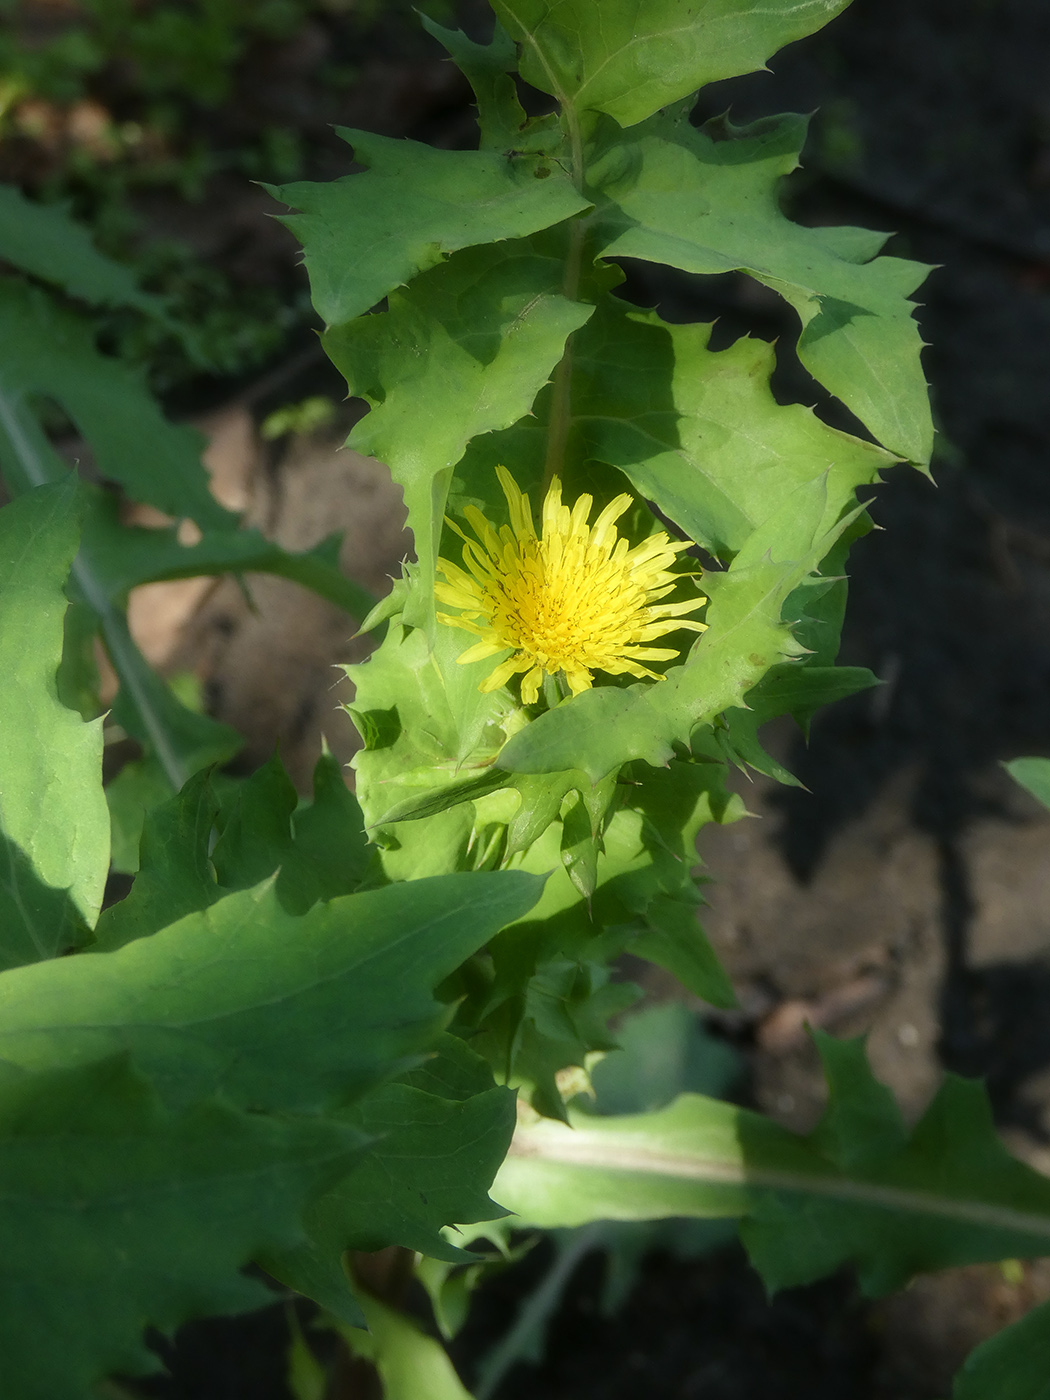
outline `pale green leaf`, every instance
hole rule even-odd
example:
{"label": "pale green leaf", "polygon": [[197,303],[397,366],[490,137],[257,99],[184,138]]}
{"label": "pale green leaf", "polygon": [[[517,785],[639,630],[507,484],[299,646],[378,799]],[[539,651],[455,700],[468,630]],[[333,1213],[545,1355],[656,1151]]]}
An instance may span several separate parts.
{"label": "pale green leaf", "polygon": [[314,305],[327,325],[338,326],[372,308],[385,296],[458,249],[531,234],[583,211],[588,205],[561,168],[538,165],[535,161],[511,160],[496,151],[451,151],[358,131],[338,129],[367,171],[324,185],[301,182],[271,189],[276,198],[300,211],[284,220],[303,244]]}
{"label": "pale green leaf", "polygon": [[1038,757],[1030,757],[1016,759],[1005,764],[1006,769],[1015,780],[1045,806],[1050,807],[1050,759]]}
{"label": "pale green leaf", "polygon": [[374,407],[349,437],[349,446],[385,461],[403,491],[423,579],[432,577],[451,472],[473,437],[506,428],[528,414],[536,396],[561,358],[567,337],[587,320],[593,309],[562,296],[563,266],[554,249],[542,254],[521,241],[465,251],[417,279],[407,291],[391,293],[387,313],[365,317],[327,334],[325,348],[347,379],[351,394],[367,399]]}
{"label": "pale green leaf", "polygon": [[382,1383],[384,1400],[472,1400],[463,1386],[443,1345],[422,1331],[414,1321],[380,1301],[363,1288],[358,1288],[356,1295],[367,1322],[367,1330],[339,1328],[354,1353],[369,1360],[377,1367]]}
{"label": "pale green leaf", "polygon": [[[477,688],[477,666],[459,666],[455,659],[471,644],[467,634],[439,626],[433,649],[428,646],[424,630],[393,623],[381,648],[364,664],[347,669],[358,690],[351,714],[366,743],[352,762],[358,777],[358,794],[370,835],[381,847],[384,868],[391,879],[412,879],[463,867],[472,828],[472,806],[465,801],[447,810],[445,800],[449,786],[477,778],[487,779],[515,708],[506,694],[482,695]],[[420,804],[435,802],[426,821],[399,820],[396,824],[384,824],[389,812],[419,810]]]}
{"label": "pale green leaf", "polygon": [[102,721],[87,722],[59,702],[56,677],[63,646],[64,586],[78,545],[79,529],[76,481],[69,477],[60,485],[40,487],[0,510],[0,670],[5,678],[0,697],[0,886],[0,967],[52,956],[82,938],[84,925],[93,926],[101,905],[108,865],[109,825],[101,781]]}
{"label": "pale green leaf", "polygon": [[824,477],[826,500],[823,528],[827,530],[853,501],[856,488],[877,482],[879,472],[896,460],[888,453],[825,425],[807,407],[777,404],[768,383],[775,364],[774,347],[759,339],[742,338],[721,352],[709,351],[710,324],[666,324],[653,312],[639,311],[613,297],[602,298],[592,320],[574,337],[571,419],[575,453],[621,468],[644,499],[651,500],[689,537],[720,557],[735,555],[756,527],[773,515],[797,487]]}
{"label": "pale green leaf", "polygon": [[520,1122],[510,1154],[493,1185],[493,1197],[529,1223],[545,1226],[578,1225],[594,1219],[654,1219],[662,1216],[743,1217],[742,1234],[755,1265],[771,1289],[809,1282],[852,1262],[867,1293],[879,1294],[901,1286],[915,1272],[1008,1257],[1030,1257],[1046,1253],[1050,1236],[1050,1181],[1011,1157],[996,1137],[985,1093],[979,1084],[949,1076],[921,1121],[909,1135],[889,1094],[870,1074],[861,1045],[819,1038],[830,1080],[831,1101],[826,1118],[808,1138],[795,1135],[755,1113],[718,1101],[685,1094],[669,1107],[650,1114],[600,1119],[570,1114],[572,1128],[546,1119]]}
{"label": "pale green leaf", "polygon": [[851,410],[890,452],[922,465],[929,461],[933,432],[925,380],[919,358],[921,339],[908,298],[930,270],[922,264],[876,255],[887,235],[848,229],[807,229],[791,222],[778,210],[778,181],[796,166],[807,123],[800,117],[769,118],[740,129],[721,119],[698,130],[685,121],[659,116],[624,141],[615,130],[598,137],[588,178],[603,196],[596,213],[596,237],[603,257],[634,257],[704,274],[742,270],[781,294],[798,313],[803,327],[797,350],[804,366]]}
{"label": "pale green leaf", "polygon": [[176,1116],[161,1109],[150,1088],[119,1058],[72,1069],[21,1075],[6,1069],[0,1079],[0,1230],[5,1244],[0,1261],[0,1385],[8,1400],[86,1400],[93,1383],[116,1371],[133,1374],[160,1369],[157,1356],[145,1348],[141,1334],[148,1325],[167,1331],[202,1313],[236,1313],[264,1305],[273,1294],[239,1271],[262,1251],[292,1246],[301,1235],[300,1212],[306,1197],[346,1169],[361,1146],[357,1134],[340,1124],[314,1118],[294,1120],[241,1112],[217,1103],[197,1105]]}
{"label": "pale green leaf", "polygon": [[816,32],[846,7],[850,0],[762,0],[742,6],[738,0],[600,0],[492,0],[497,14],[522,47],[521,74],[528,82],[574,107],[602,111],[628,127],[711,82],[755,71],[782,46]]}
{"label": "pale green leaf", "polygon": [[0,980],[0,1060],[33,1070],[81,1062],[126,1050],[168,1101],[178,1106],[215,1091],[253,1109],[310,1110],[361,1094],[404,1058],[420,1051],[446,1014],[431,991],[504,925],[522,917],[542,889],[540,879],[513,871],[419,880],[317,904],[300,919],[283,911],[270,884],[227,897],[155,934],[118,949],[9,970]]}

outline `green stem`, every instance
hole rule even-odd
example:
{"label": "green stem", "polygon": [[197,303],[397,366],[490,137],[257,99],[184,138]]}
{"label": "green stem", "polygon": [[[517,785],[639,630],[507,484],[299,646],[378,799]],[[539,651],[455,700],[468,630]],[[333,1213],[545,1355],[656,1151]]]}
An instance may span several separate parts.
{"label": "green stem", "polygon": [[[165,774],[176,792],[185,784],[188,774],[171,741],[164,723],[155,712],[140,678],[143,660],[131,636],[123,613],[113,605],[82,550],[73,563],[72,574],[86,601],[98,616],[101,634],[115,670],[139,713],[150,744]],[[20,394],[8,391],[0,384],[0,429],[9,443],[8,464],[16,491],[24,491],[62,480],[69,470],[50,446],[27,411]]]}
{"label": "green stem", "polygon": [[[549,427],[541,499],[545,499],[553,479],[562,474],[571,419],[572,340],[570,333],[562,357],[553,376]],[[571,177],[577,190],[582,193],[584,182],[583,142],[578,114],[568,96],[560,88],[546,64],[542,51],[537,48],[537,52],[552,81],[555,95],[559,101],[570,144],[571,160]],[[562,293],[570,302],[578,299],[581,276],[584,239],[584,224],[578,216],[570,224],[569,241],[562,281]]]}
{"label": "green stem", "polygon": [[[553,376],[545,465],[541,499],[545,498],[552,481],[562,473],[571,420],[572,338],[571,333],[566,342],[565,349]],[[574,302],[578,298],[582,261],[584,233],[583,223],[576,219],[570,226],[569,241],[562,286],[563,295]]]}
{"label": "green stem", "polygon": [[608,1233],[605,1222],[596,1222],[580,1228],[563,1248],[549,1272],[525,1302],[510,1330],[484,1359],[479,1369],[479,1375],[474,1387],[476,1400],[489,1400],[512,1365],[529,1354],[529,1347],[555,1310],[574,1271],[585,1256],[593,1250],[602,1248]]}

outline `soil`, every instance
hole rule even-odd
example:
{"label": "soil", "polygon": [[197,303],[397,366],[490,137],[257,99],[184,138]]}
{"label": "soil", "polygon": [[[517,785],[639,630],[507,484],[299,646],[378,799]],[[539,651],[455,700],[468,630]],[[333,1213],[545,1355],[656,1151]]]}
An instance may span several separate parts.
{"label": "soil", "polygon": [[[1002,760],[1050,750],[1050,94],[1050,11],[1043,0],[857,0],[823,32],[775,58],[772,70],[705,91],[704,115],[729,109],[736,123],[771,111],[821,109],[790,204],[802,223],[848,222],[899,230],[890,251],[934,264],[919,314],[940,435],[934,482],[900,467],[879,490],[871,514],[882,528],[855,545],[842,661],[871,667],[886,684],[818,717],[809,743],[781,726],[768,743],[806,786],[795,790],[740,776],[755,821],[704,833],[699,851],[713,879],[706,928],[740,988],[741,1011],[712,1022],[748,1055],[750,1101],[792,1127],[807,1128],[821,1109],[821,1082],[804,1023],[869,1037],[873,1064],[915,1118],[945,1069],[986,1078],[1004,1136],[1035,1166],[1050,1167],[1050,817],[1007,779]],[[576,1274],[542,1366],[512,1371],[499,1395],[614,1399],[643,1390],[655,1400],[805,1397],[938,1400],[967,1349],[1050,1293],[1047,1267],[965,1269],[920,1281],[903,1298],[870,1305],[846,1276],[768,1301],[734,1249],[695,1262],[649,1257],[622,1312],[611,1322],[597,1312],[600,1265],[594,1256]],[[234,586],[163,585],[135,601],[133,624],[148,653],[165,667],[198,669],[213,712],[246,733],[248,767],[280,747],[297,783],[304,786],[322,735],[345,758],[354,746],[332,667],[354,655],[343,616],[280,580],[256,580],[249,604]],[[406,549],[399,496],[377,466],[317,437],[265,448],[253,427],[263,408],[308,392],[340,392],[309,350],[215,411],[220,385],[200,385],[218,490],[284,542],[298,548],[347,527],[346,569],[379,590]],[[414,42],[406,58],[388,36],[361,60],[361,77],[336,110],[310,87],[311,60],[294,54],[266,79],[266,100],[317,131],[330,118],[454,146],[469,145],[471,122],[464,87],[428,46]],[[256,1320],[188,1327],[172,1357],[174,1379],[149,1390],[167,1400],[280,1394],[281,1309],[266,1327]],[[183,230],[225,266],[294,287],[293,247],[258,193],[225,179],[207,208],[180,209]],[[634,268],[628,288],[672,319],[720,316],[722,333],[791,337],[791,317],[739,277],[696,284]],[[543,1264],[538,1253],[482,1298],[460,1355],[465,1375]],[[339,144],[317,134],[311,177],[341,174]],[[835,412],[788,362],[781,386]],[[265,1384],[243,1358],[270,1355]],[[151,213],[164,226],[172,211],[156,200]]]}

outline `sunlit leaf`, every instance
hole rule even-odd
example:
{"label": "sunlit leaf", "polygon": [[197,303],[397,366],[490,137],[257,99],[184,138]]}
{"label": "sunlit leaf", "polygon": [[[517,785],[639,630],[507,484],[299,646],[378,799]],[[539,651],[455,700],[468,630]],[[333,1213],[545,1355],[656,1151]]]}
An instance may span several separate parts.
{"label": "sunlit leaf", "polygon": [[101,784],[102,720],[87,722],[59,701],[56,676],[63,648],[64,586],[78,545],[79,529],[76,482],[71,477],[60,485],[40,487],[0,510],[0,669],[4,677],[0,701],[0,967],[51,957],[83,939],[101,907],[108,865],[109,823]]}
{"label": "sunlit leaf", "polygon": [[492,0],[495,11],[522,49],[521,72],[528,82],[575,108],[601,110],[628,127],[707,83],[764,68],[765,60],[786,44],[816,32],[846,7],[850,0],[766,0],[745,7],[732,0],[605,0],[599,5],[590,0]]}
{"label": "sunlit leaf", "polygon": [[338,129],[367,171],[323,185],[301,182],[271,189],[276,198],[300,211],[284,220],[304,245],[314,305],[328,326],[341,325],[364,312],[418,273],[432,268],[457,249],[523,236],[550,226],[588,207],[562,169],[545,167],[546,177],[536,178],[536,164],[511,160],[496,151],[451,151],[348,129]]}

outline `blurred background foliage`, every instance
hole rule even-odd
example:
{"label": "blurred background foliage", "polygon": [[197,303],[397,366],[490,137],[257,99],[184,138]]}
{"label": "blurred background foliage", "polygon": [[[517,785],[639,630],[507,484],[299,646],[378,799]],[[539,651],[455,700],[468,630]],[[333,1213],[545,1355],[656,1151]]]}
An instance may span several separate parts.
{"label": "blurred background foliage", "polygon": [[[315,323],[304,279],[295,271],[292,239],[277,225],[260,237],[258,209],[271,203],[249,182],[331,176],[341,150],[330,126],[356,118],[363,88],[374,89],[381,75],[367,82],[363,52],[374,69],[388,55],[402,66],[426,45],[408,0],[0,0],[0,181],[14,184],[43,203],[59,203],[89,225],[100,249],[130,265],[147,289],[164,298],[171,316],[191,332],[181,337],[122,310],[110,313],[101,333],[104,345],[148,369],[153,387],[164,395],[199,397],[202,378],[241,378],[258,370]],[[439,19],[449,18],[450,5],[434,0],[421,9]]]}

